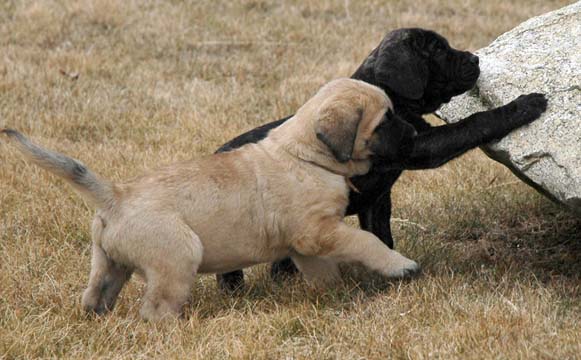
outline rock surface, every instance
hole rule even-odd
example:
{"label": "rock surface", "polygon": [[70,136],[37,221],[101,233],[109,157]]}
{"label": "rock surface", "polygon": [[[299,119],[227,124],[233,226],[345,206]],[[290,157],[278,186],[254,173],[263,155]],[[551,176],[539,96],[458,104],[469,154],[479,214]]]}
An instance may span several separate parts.
{"label": "rock surface", "polygon": [[542,117],[529,125],[514,131],[500,141],[481,147],[487,155],[509,167],[517,176],[542,193],[581,216],[581,1],[574,4],[529,20],[501,36],[487,47],[478,51],[481,67],[481,75],[476,86],[471,92],[455,98],[440,109],[439,114],[445,121],[453,123],[475,112],[487,110],[509,102],[521,94],[533,92],[545,93],[549,101],[548,110]]}

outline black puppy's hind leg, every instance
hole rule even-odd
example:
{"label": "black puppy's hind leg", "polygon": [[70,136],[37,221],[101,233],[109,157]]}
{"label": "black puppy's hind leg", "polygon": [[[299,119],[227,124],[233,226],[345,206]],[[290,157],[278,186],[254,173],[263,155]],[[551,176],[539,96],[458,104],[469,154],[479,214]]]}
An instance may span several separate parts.
{"label": "black puppy's hind leg", "polygon": [[298,273],[298,269],[290,258],[286,258],[282,260],[274,263],[273,262],[270,273],[273,280],[278,281],[282,281],[291,276],[293,276]]}
{"label": "black puppy's hind leg", "polygon": [[220,274],[216,274],[216,278],[218,283],[219,288],[225,291],[232,292],[238,291],[242,289],[244,285],[244,275],[242,270],[238,270],[232,272]]}

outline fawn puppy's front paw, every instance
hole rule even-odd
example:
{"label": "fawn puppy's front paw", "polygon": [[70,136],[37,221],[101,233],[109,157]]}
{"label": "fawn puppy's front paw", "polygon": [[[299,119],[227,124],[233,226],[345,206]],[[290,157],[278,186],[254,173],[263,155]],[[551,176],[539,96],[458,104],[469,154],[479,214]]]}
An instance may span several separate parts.
{"label": "fawn puppy's front paw", "polygon": [[412,260],[400,255],[400,258],[398,259],[397,264],[390,264],[389,269],[385,274],[390,278],[397,279],[412,278],[417,276],[421,273],[421,268],[418,263]]}

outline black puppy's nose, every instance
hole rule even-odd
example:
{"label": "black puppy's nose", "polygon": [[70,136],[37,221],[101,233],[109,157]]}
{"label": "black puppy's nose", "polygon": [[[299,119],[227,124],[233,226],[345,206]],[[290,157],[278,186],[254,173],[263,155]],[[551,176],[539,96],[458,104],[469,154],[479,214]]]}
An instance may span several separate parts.
{"label": "black puppy's nose", "polygon": [[479,60],[478,56],[474,55],[471,55],[469,59],[470,63],[477,65],[479,64]]}

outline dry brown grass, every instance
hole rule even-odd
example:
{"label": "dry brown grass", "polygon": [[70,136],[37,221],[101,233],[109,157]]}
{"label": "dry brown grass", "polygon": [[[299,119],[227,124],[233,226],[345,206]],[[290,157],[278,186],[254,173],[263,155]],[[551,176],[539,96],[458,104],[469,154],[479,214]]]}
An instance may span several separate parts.
{"label": "dry brown grass", "polygon": [[[163,326],[141,322],[137,309],[142,283],[134,279],[124,291],[114,313],[97,319],[84,316],[79,303],[89,270],[89,222],[92,212],[65,184],[17,158],[7,146],[0,146],[0,358],[56,357],[75,358],[389,358],[574,358],[580,355],[581,223],[518,181],[507,170],[476,151],[435,171],[408,172],[396,186],[394,231],[400,251],[422,263],[426,275],[414,281],[389,283],[354,266],[346,270],[346,286],[320,293],[311,291],[299,280],[284,285],[271,283],[263,266],[248,271],[248,292],[233,298],[219,292],[211,275],[198,280],[187,320]],[[350,74],[387,30],[405,26],[422,26],[440,31],[458,48],[477,49],[527,18],[563,6],[571,1],[524,0],[296,1],[280,4],[271,1],[215,2],[80,0],[0,1],[0,125],[18,128],[43,144],[79,158],[110,179],[122,179],[157,165],[206,154],[240,132],[295,111],[323,82]]]}

